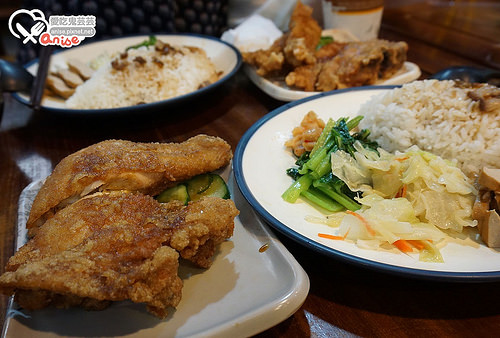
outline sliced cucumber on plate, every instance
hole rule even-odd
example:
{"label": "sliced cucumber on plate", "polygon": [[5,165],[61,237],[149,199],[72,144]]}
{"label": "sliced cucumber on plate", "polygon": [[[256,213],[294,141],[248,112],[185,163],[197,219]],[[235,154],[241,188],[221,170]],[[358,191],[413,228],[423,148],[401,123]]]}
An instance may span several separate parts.
{"label": "sliced cucumber on plate", "polygon": [[194,177],[187,181],[165,190],[157,196],[157,201],[164,203],[174,200],[178,200],[182,202],[186,205],[190,200],[195,201],[200,199],[203,197],[211,196],[226,199],[230,199],[230,192],[225,182],[220,175],[209,173],[207,174],[202,174]]}
{"label": "sliced cucumber on plate", "polygon": [[177,200],[183,202],[186,206],[189,201],[190,200],[186,185],[184,184],[180,184],[173,187],[169,188],[165,190],[156,197],[157,200],[162,203],[166,203],[171,201],[173,200]]}

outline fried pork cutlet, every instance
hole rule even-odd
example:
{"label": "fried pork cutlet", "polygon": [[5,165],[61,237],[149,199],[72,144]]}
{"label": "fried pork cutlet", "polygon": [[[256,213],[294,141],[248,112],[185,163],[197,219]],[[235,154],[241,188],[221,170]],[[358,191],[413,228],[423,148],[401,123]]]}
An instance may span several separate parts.
{"label": "fried pork cutlet", "polygon": [[392,42],[384,40],[370,40],[370,41],[346,43],[333,58],[324,60],[313,65],[308,65],[295,68],[295,70],[289,73],[285,79],[287,85],[300,88],[306,91],[326,91],[345,88],[375,84],[378,79],[384,79],[392,76],[401,68],[406,60],[406,55],[408,47],[405,42]]}
{"label": "fried pork cutlet", "polygon": [[394,42],[383,40],[372,40],[365,42],[353,42],[346,45],[336,57],[324,63],[318,77],[316,88],[323,91],[374,84],[377,80],[389,77],[402,67],[406,59],[406,55],[408,46],[405,42]]}
{"label": "fried pork cutlet", "polygon": [[185,206],[178,203],[160,204],[150,196],[129,192],[97,193],[84,198],[61,210],[41,226],[37,234],[10,259],[6,267],[6,271],[0,278],[0,291],[5,294],[15,294],[15,299],[22,308],[33,310],[51,306],[62,307],[79,306],[89,309],[103,309],[112,301],[129,300],[133,302],[146,304],[148,311],[161,318],[165,317],[169,306],[175,307],[181,299],[182,282],[177,274],[180,255],[203,267],[209,266],[217,244],[232,236],[235,218],[239,213],[232,201],[213,197],[193,202]]}
{"label": "fried pork cutlet", "polygon": [[284,48],[284,53],[287,63],[295,67],[307,64],[312,64],[316,62],[316,59],[314,54],[317,46],[320,40],[322,29],[312,16],[313,9],[307,5],[303,5],[299,0],[291,15],[289,26],[289,33]]}
{"label": "fried pork cutlet", "polygon": [[199,135],[180,143],[135,143],[130,141],[116,140],[104,141],[88,147],[66,157],[57,165],[40,190],[34,201],[27,224],[30,236],[34,235],[38,227],[51,217],[60,209],[84,196],[96,191],[124,190],[141,192],[145,194],[154,195],[177,182],[186,180],[196,175],[216,170],[228,164],[233,156],[230,145],[220,138],[203,135]]}

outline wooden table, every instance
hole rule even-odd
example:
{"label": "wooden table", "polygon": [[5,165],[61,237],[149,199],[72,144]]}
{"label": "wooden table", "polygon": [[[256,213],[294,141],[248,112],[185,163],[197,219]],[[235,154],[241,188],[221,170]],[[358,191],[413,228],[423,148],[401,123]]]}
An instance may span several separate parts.
{"label": "wooden table", "polygon": [[[310,279],[310,292],[302,307],[291,317],[278,325],[261,333],[258,337],[322,337],[341,336],[412,337],[433,336],[488,337],[500,334],[500,283],[450,283],[416,280],[385,274],[320,255],[278,234],[283,243],[305,269]],[[17,216],[17,200],[24,187],[44,172],[30,167],[29,163],[42,158],[50,168],[65,156],[79,149],[104,139],[119,138],[142,142],[155,141],[180,141],[199,133],[217,135],[227,140],[235,148],[242,134],[257,120],[283,103],[267,96],[251,83],[240,71],[234,78],[217,90],[201,100],[152,115],[106,118],[63,118],[34,112],[6,96],[6,109],[0,127],[0,264],[2,268],[13,253],[14,233]],[[495,1],[435,1],[387,1],[380,37],[395,40],[406,40],[410,45],[409,60],[421,66],[423,78],[447,66],[462,64],[500,68],[500,5]],[[0,318],[4,318],[7,298],[1,297]]]}

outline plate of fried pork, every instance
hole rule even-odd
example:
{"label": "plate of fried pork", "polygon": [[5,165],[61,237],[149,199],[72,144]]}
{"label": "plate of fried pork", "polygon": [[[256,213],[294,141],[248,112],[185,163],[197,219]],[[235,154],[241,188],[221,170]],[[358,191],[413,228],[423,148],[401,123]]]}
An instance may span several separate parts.
{"label": "plate of fried pork", "polygon": [[[140,143],[116,140],[102,141],[63,158],[48,178],[35,181],[23,190],[19,200],[17,251],[7,264],[0,278],[0,292],[11,296],[2,337],[35,336],[39,337],[68,336],[193,336],[216,337],[251,336],[278,323],[294,313],[304,301],[309,289],[309,280],[303,269],[253,212],[234,185],[230,164],[232,156],[231,148],[222,138],[199,135],[180,143]],[[160,204],[157,193],[205,173],[215,173],[226,180],[230,197],[209,196],[184,202],[176,200]]]}
{"label": "plate of fried pork", "polygon": [[408,44],[403,41],[390,41],[379,39],[360,41],[348,31],[341,29],[322,30],[312,15],[312,9],[299,1],[290,18],[289,29],[268,48],[242,52],[245,72],[258,87],[274,98],[284,101],[291,101],[314,95],[323,92],[347,88],[374,85],[400,85],[418,79],[421,73],[419,67],[415,64],[407,61]]}

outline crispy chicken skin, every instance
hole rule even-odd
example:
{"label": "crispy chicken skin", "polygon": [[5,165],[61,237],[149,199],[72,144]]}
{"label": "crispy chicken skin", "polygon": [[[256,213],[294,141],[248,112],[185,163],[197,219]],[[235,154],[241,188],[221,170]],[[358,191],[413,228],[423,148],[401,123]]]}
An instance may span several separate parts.
{"label": "crispy chicken skin", "polygon": [[85,197],[61,210],[41,226],[37,234],[10,259],[6,267],[6,271],[0,278],[0,291],[5,294],[15,294],[15,299],[22,308],[36,310],[50,305],[60,307],[80,306],[90,309],[103,309],[112,301],[129,300],[147,305],[148,311],[161,318],[166,316],[168,307],[177,305],[181,299],[182,283],[177,274],[179,253],[199,266],[209,267],[216,245],[233,235],[234,219],[239,213],[232,201],[212,197],[189,203],[186,207],[178,203],[161,204],[149,196],[131,192],[116,191],[107,193],[98,193]]}
{"label": "crispy chicken skin", "polygon": [[231,200],[225,200],[214,197],[206,197],[198,201],[189,203],[187,207],[178,202],[172,202],[164,205],[168,224],[174,228],[173,234],[165,244],[173,248],[179,252],[182,258],[190,261],[199,267],[206,268],[210,267],[212,263],[212,257],[216,251],[216,246],[233,235],[234,219],[239,213],[234,204]]}
{"label": "crispy chicken skin", "polygon": [[47,179],[34,201],[27,224],[30,237],[36,233],[38,227],[51,217],[60,209],[84,196],[96,191],[122,190],[137,191],[145,194],[154,195],[176,182],[188,179],[196,175],[216,170],[228,164],[233,156],[230,145],[220,138],[204,135],[199,135],[180,143],[135,143],[130,141],[116,140],[107,140],[85,148],[64,158],[55,168],[53,172]]}

